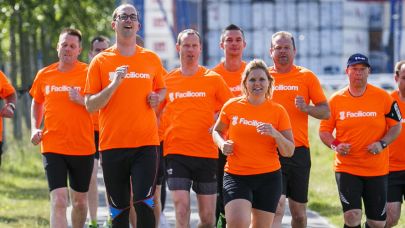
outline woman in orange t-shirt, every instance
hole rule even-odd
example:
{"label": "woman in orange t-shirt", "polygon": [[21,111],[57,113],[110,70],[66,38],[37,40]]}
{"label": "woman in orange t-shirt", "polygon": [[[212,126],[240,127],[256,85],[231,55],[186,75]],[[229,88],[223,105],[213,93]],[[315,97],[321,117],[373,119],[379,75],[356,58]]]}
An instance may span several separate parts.
{"label": "woman in orange t-shirt", "polygon": [[247,65],[242,77],[242,96],[229,100],[221,110],[220,117],[214,127],[213,136],[215,142],[227,159],[223,185],[225,212],[227,223],[230,227],[249,227],[251,223],[253,227],[271,227],[274,215],[281,193],[281,173],[278,152],[283,156],[291,157],[294,150],[294,144],[290,121],[286,110],[280,105],[271,100],[273,79],[267,70],[266,64],[261,60],[253,60]]}
{"label": "woman in orange t-shirt", "polygon": [[401,128],[400,122],[401,116],[397,103],[383,90],[366,82],[370,72],[370,65],[367,57],[361,54],[354,54],[348,59],[346,72],[349,80],[349,85],[332,95],[329,101],[331,115],[329,120],[321,120],[319,134],[322,142],[335,151],[335,176],[344,215],[344,227],[361,227],[362,203],[363,201],[366,218],[365,227],[384,227],[386,218],[387,188],[387,178],[389,163],[389,150],[387,146],[399,135]]}

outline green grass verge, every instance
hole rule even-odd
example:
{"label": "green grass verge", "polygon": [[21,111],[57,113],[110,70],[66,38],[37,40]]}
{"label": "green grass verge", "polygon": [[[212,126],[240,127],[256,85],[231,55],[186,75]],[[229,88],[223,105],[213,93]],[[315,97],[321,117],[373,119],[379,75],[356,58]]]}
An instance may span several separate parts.
{"label": "green grass verge", "polygon": [[35,147],[30,144],[28,136],[24,136],[23,140],[19,142],[12,139],[12,137],[8,137],[7,145],[7,149],[3,157],[3,163],[0,169],[0,227],[49,227],[49,196],[48,189],[42,165],[41,156],[39,151],[39,147]]}

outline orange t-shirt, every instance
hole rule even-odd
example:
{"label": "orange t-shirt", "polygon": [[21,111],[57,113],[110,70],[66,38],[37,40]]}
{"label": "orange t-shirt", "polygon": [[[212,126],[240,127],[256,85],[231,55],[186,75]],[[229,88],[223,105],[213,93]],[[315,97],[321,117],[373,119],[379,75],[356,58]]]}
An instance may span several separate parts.
{"label": "orange t-shirt", "polygon": [[242,74],[244,71],[246,66],[246,62],[242,61],[242,64],[239,70],[233,72],[226,70],[224,66],[224,62],[222,62],[215,66],[212,70],[213,71],[221,75],[225,81],[231,91],[234,95],[235,96],[240,96],[241,94],[241,78]]}
{"label": "orange t-shirt", "polygon": [[85,107],[86,106],[76,104],[69,99],[68,91],[71,89],[77,89],[83,97],[87,71],[87,64],[81,62],[77,62],[74,68],[68,72],[60,72],[57,68],[60,63],[55,63],[40,70],[37,74],[30,91],[30,94],[37,103],[43,104],[44,120],[43,137],[41,143],[41,153],[50,152],[67,155],[90,155],[95,153],[94,134],[91,118]]}
{"label": "orange t-shirt", "polygon": [[257,132],[257,126],[262,123],[268,123],[272,124],[274,128],[280,131],[291,129],[289,117],[286,111],[281,105],[269,100],[262,104],[257,106],[250,104],[245,97],[238,97],[230,100],[225,104],[220,114],[220,121],[228,126],[228,139],[234,141],[233,154],[227,157],[227,162],[224,168],[226,172],[238,175],[251,175],[272,172],[281,168],[276,143],[273,137],[262,135]]}
{"label": "orange t-shirt", "polygon": [[164,155],[173,154],[179,154],[188,156],[208,158],[218,158],[218,151],[212,139],[209,129],[213,126],[215,113],[218,103],[222,104],[232,97],[232,94],[221,76],[199,65],[198,72],[192,76],[183,76],[180,69],[176,69],[169,73],[165,78],[165,82],[167,86],[166,105],[164,110],[166,129],[164,137]]}
{"label": "orange t-shirt", "polygon": [[287,73],[277,73],[272,66],[269,69],[270,74],[274,77],[275,81],[272,100],[284,106],[288,113],[290,118],[296,147],[303,146],[309,147],[308,134],[308,114],[299,110],[295,105],[295,97],[299,95],[303,97],[308,105],[311,101],[314,105],[322,102],[326,102],[327,100],[324,94],[318,78],[317,78],[313,72],[303,67],[294,65],[291,71]]}
{"label": "orange t-shirt", "polygon": [[359,97],[353,97],[349,92],[347,87],[333,94],[329,102],[331,113],[329,120],[322,120],[320,124],[320,131],[324,131],[332,133],[336,129],[336,138],[338,141],[351,144],[351,148],[349,154],[343,156],[335,152],[335,172],[344,172],[355,175],[362,176],[375,176],[386,175],[388,171],[389,148],[384,149],[381,153],[374,155],[367,150],[367,146],[374,142],[379,141],[386,133],[388,128],[399,123],[391,118],[384,117],[389,112],[394,101],[391,96],[383,90],[372,85],[368,84],[365,93]]}
{"label": "orange t-shirt", "polygon": [[118,87],[105,107],[100,109],[99,122],[100,140],[99,144],[101,152],[108,149],[119,148],[132,148],[150,145],[159,145],[159,141],[157,129],[157,119],[154,110],[147,104],[147,95],[155,89],[165,88],[162,76],[166,73],[158,56],[151,51],[136,45],[136,53],[132,56],[122,56],[114,45],[96,56],[92,61],[89,68],[85,91],[86,94],[95,94],[101,91],[111,83],[110,76],[113,76],[117,67],[125,65],[128,65],[128,72],[124,80]]}
{"label": "orange t-shirt", "polygon": [[[11,85],[6,76],[1,70],[0,73],[0,97],[3,99],[15,93],[15,90],[13,86]],[[3,139],[3,122],[1,119],[0,124],[0,143]]]}
{"label": "orange t-shirt", "polygon": [[405,102],[400,100],[399,96],[398,91],[392,91],[391,96],[396,100],[401,111],[402,117],[401,124],[402,122],[402,129],[400,134],[389,146],[390,157],[389,160],[389,171],[404,171],[405,169],[405,154],[404,156],[405,150],[405,121],[404,117],[405,107]]}

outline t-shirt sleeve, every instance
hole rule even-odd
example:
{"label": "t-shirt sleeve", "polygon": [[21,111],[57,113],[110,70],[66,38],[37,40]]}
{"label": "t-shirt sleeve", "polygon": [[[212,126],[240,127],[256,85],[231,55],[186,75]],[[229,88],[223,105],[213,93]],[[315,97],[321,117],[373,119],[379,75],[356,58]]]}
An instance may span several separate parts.
{"label": "t-shirt sleeve", "polygon": [[84,93],[87,94],[95,94],[101,91],[102,89],[101,74],[100,63],[98,58],[96,56],[91,62],[88,68],[88,70],[85,87]]}
{"label": "t-shirt sleeve", "polygon": [[279,106],[279,118],[277,131],[282,131],[292,129],[288,113],[287,112],[282,106]]}
{"label": "t-shirt sleeve", "polygon": [[230,108],[229,105],[231,103],[227,102],[222,108],[220,112],[219,117],[221,122],[227,125],[229,125],[230,121],[228,114]]}
{"label": "t-shirt sleeve", "polygon": [[324,102],[327,100],[319,80],[313,73],[307,75],[310,77],[310,80],[308,80],[308,85],[310,98],[313,104],[317,104],[323,102]]}
{"label": "t-shirt sleeve", "polygon": [[154,76],[153,86],[153,90],[156,90],[161,89],[166,87],[164,81],[164,76],[168,75],[167,74],[167,72],[160,62],[159,60],[159,62],[160,66],[155,77]]}
{"label": "t-shirt sleeve", "polygon": [[44,95],[41,88],[41,70],[36,76],[34,80],[31,88],[29,92],[30,94],[37,103],[43,103],[44,101]]}
{"label": "t-shirt sleeve", "polygon": [[217,90],[216,94],[217,100],[219,105],[222,105],[229,100],[229,99],[233,97],[233,94],[227,85],[222,77],[218,76],[217,85]]}
{"label": "t-shirt sleeve", "polygon": [[0,71],[0,97],[4,99],[5,98],[14,93],[15,93],[15,89],[14,88],[10,83],[5,75]]}
{"label": "t-shirt sleeve", "polygon": [[385,118],[386,122],[389,127],[396,125],[400,120],[399,121],[394,118],[390,117],[393,114],[397,116],[399,115],[400,116],[401,114],[398,105],[394,106],[395,101],[394,98],[387,93],[385,97],[385,102],[384,113],[386,117]]}

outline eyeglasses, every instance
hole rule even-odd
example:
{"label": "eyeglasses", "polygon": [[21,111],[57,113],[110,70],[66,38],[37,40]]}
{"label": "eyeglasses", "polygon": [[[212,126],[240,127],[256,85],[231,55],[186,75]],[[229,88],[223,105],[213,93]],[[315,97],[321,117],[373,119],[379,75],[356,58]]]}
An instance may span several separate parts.
{"label": "eyeglasses", "polygon": [[138,16],[135,14],[128,15],[124,14],[120,14],[122,15],[117,15],[116,20],[117,18],[123,21],[126,21],[129,17],[131,21],[136,21],[138,20]]}

